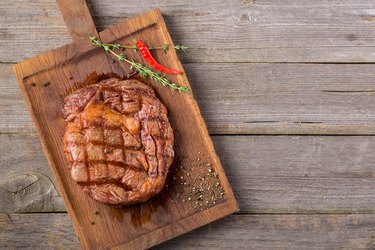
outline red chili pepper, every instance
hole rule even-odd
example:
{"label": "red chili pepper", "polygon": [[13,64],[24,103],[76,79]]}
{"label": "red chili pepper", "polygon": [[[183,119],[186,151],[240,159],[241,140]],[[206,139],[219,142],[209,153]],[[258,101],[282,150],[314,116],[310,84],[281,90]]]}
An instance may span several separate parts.
{"label": "red chili pepper", "polygon": [[181,74],[182,72],[183,71],[177,70],[175,70],[167,68],[157,62],[156,61],[150,52],[148,48],[142,41],[138,39],[136,42],[136,46],[145,60],[149,63],[152,67],[161,72],[165,72],[171,74]]}

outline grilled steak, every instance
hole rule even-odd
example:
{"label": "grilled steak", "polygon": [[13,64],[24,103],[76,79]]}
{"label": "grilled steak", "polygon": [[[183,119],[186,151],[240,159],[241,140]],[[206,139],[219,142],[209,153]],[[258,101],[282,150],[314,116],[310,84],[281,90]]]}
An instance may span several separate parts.
{"label": "grilled steak", "polygon": [[63,111],[63,117],[68,123],[63,142],[66,159],[72,177],[94,200],[113,205],[127,205],[144,202],[161,191],[165,183],[166,177],[174,156],[173,146],[174,140],[173,131],[168,120],[166,108],[156,96],[152,88],[136,80],[123,80],[115,78],[111,78],[78,90],[66,97]]}

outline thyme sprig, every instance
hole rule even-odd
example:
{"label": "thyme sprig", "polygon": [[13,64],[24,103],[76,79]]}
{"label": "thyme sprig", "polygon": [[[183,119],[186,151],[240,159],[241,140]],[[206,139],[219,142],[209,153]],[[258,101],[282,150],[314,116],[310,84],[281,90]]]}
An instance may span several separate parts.
{"label": "thyme sprig", "polygon": [[[108,48],[117,49],[131,49],[135,51],[138,51],[138,47],[137,49],[136,45],[122,45],[118,43],[104,43],[101,45],[106,46],[110,47]],[[163,45],[159,47],[149,46],[148,47],[149,50],[162,50],[165,52],[169,51],[170,45],[166,44],[163,44]],[[185,52],[188,50],[188,46],[184,45],[173,45],[174,49],[184,52]]]}
{"label": "thyme sprig", "polygon": [[105,51],[110,53],[114,55],[117,59],[119,61],[128,62],[126,63],[130,64],[130,69],[133,69],[137,71],[141,77],[145,78],[149,78],[155,82],[162,85],[163,86],[167,86],[172,89],[172,90],[181,92],[190,93],[190,89],[188,87],[184,86],[180,86],[172,82],[157,72],[153,71],[149,68],[137,62],[132,59],[128,59],[123,53],[119,54],[114,51],[113,49],[119,49],[122,47],[116,46],[112,46],[112,44],[105,44],[101,43],[101,41],[94,36],[91,36],[90,39],[95,45],[104,49]]}

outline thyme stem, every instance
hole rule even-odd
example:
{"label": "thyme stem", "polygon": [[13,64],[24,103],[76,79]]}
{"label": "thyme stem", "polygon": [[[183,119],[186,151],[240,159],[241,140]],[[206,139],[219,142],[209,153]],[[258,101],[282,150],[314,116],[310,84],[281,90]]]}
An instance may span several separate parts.
{"label": "thyme stem", "polygon": [[[138,51],[138,48],[134,45],[122,45],[117,43],[117,44],[106,43],[102,43],[103,46],[107,46],[114,49],[121,49],[119,48],[127,49],[131,49],[137,51]],[[151,50],[163,50],[164,52],[168,51],[168,50],[170,46],[167,44],[163,44],[163,46],[157,47],[152,46],[148,46],[148,49]],[[188,50],[188,46],[184,45],[173,45],[174,49],[184,51],[182,52],[186,52]]]}
{"label": "thyme stem", "polygon": [[101,47],[107,52],[109,52],[114,55],[117,59],[119,61],[123,61],[129,64],[130,64],[130,69],[134,69],[138,72],[141,77],[145,78],[149,78],[155,82],[164,86],[167,86],[172,89],[172,90],[181,92],[190,93],[190,89],[188,87],[184,86],[180,86],[172,82],[157,72],[153,71],[149,68],[139,63],[129,59],[123,54],[118,54],[111,48],[115,48],[119,49],[120,47],[116,45],[110,44],[104,44],[99,41],[96,37],[92,36],[90,39],[96,46]]}

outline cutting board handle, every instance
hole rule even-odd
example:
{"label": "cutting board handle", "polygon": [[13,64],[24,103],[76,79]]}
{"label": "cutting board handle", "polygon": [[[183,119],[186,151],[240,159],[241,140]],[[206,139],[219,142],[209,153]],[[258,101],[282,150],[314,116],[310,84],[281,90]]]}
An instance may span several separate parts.
{"label": "cutting board handle", "polygon": [[87,5],[86,0],[57,0],[57,3],[62,14],[67,27],[71,35],[74,42],[85,42],[89,41],[88,37],[93,35],[98,36],[95,25],[91,16],[89,9]]}

